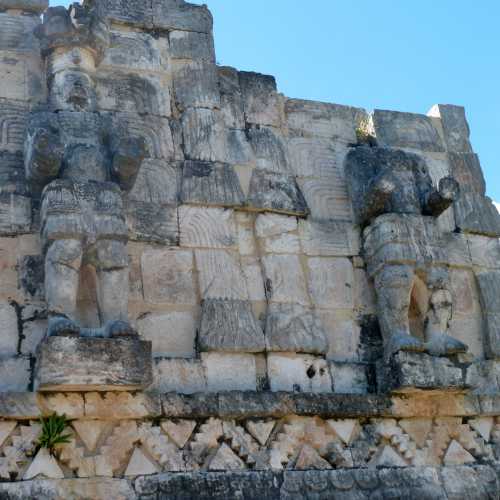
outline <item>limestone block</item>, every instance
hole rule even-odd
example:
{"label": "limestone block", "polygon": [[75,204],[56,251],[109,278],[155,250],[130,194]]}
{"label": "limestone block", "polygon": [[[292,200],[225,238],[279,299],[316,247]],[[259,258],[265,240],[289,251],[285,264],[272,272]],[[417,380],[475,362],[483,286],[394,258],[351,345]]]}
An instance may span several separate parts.
{"label": "limestone block", "polygon": [[29,357],[19,356],[15,356],[13,357],[4,357],[0,358],[0,392],[20,392],[27,391],[30,384],[31,374],[31,369]]}
{"label": "limestone block", "polygon": [[265,330],[267,352],[286,352],[320,354],[326,354],[328,351],[328,341],[322,324],[318,317],[313,310],[294,304],[277,304],[271,303],[268,307]]}
{"label": "limestone block", "polygon": [[167,70],[168,44],[164,38],[155,39],[151,34],[132,31],[114,31],[110,33],[110,45],[105,50],[102,62],[100,63],[99,68],[108,70],[116,68],[124,70],[149,71],[154,71],[158,72]]}
{"label": "limestone block", "polygon": [[257,209],[292,215],[306,216],[309,212],[304,196],[298,186],[295,177],[256,169],[253,172],[250,182],[248,200],[248,206],[252,209]]}
{"label": "limestone block", "polygon": [[163,245],[177,245],[179,239],[178,216],[178,211],[176,206],[168,205],[160,205],[155,202],[128,201],[125,206],[128,233],[130,240],[157,243]]}
{"label": "limestone block", "polygon": [[99,110],[150,114],[165,117],[171,116],[170,99],[170,93],[168,82],[164,77],[142,71],[140,75],[122,72],[116,69],[111,69],[107,71],[100,71],[96,83],[96,90],[97,106]]}
{"label": "limestone block", "polygon": [[298,226],[296,217],[285,216],[269,213],[264,214],[259,214],[256,219],[255,228],[256,234],[260,239],[261,251],[265,253],[290,253],[288,254],[300,253],[300,245],[298,235],[291,232],[296,232]]}
{"label": "limestone block", "polygon": [[20,52],[32,52],[36,53],[39,49],[39,43],[34,33],[36,28],[40,23],[39,17],[32,15],[14,15],[7,13],[0,13],[0,26],[2,26],[2,30],[0,34],[0,51],[9,50]]}
{"label": "limestone block", "polygon": [[154,360],[154,389],[161,393],[175,392],[183,394],[192,394],[200,392],[205,392],[207,389],[205,371],[201,361],[197,360],[169,359],[162,359],[158,358]]}
{"label": "limestone block", "polygon": [[[29,110],[26,104],[0,98],[0,150],[15,153],[22,153],[24,149],[24,144]],[[0,88],[4,89],[3,84]]]}
{"label": "limestone block", "polygon": [[175,162],[169,162],[165,160],[153,159],[146,159],[142,163],[134,185],[127,197],[128,200],[147,203],[152,203],[160,205],[168,204],[175,205],[178,200],[181,176],[181,166]]}
{"label": "limestone block", "polygon": [[207,109],[196,109],[190,108],[184,112],[182,119],[184,152],[187,159],[200,161],[221,162],[225,161],[226,157],[226,135],[222,118],[220,112]]}
{"label": "limestone block", "polygon": [[150,2],[145,2],[142,0],[101,0],[96,5],[99,16],[109,22],[113,22],[119,25],[128,25],[140,28],[153,28],[153,14]]}
{"label": "limestone block", "polygon": [[257,379],[255,356],[251,354],[214,353],[202,353],[201,358],[206,373],[208,390],[212,392],[231,391],[239,390],[244,391],[256,391],[256,377]]}
{"label": "limestone block", "polygon": [[183,203],[206,205],[216,205],[228,207],[241,206],[244,202],[244,196],[236,172],[232,166],[225,164],[191,161],[186,161],[184,164],[180,198]]}
{"label": "limestone block", "polygon": [[[454,311],[449,327],[449,331],[454,338],[462,342],[468,346],[468,354],[472,355],[475,359],[484,359],[485,355],[485,335],[489,329],[487,325],[488,319],[487,314],[483,320],[483,315],[477,312],[465,314],[460,314]],[[496,318],[493,323],[495,325]]]}
{"label": "limestone block", "polygon": [[221,110],[224,117],[225,125],[231,129],[238,129],[242,130],[245,128],[244,107],[243,98],[240,87],[238,71],[234,68],[225,66],[218,66],[218,71],[221,106]]}
{"label": "limestone block", "polygon": [[31,200],[29,197],[5,193],[7,194],[0,194],[0,234],[7,236],[12,235],[16,235],[24,233],[28,233],[31,229]]}
{"label": "limestone block", "polygon": [[19,337],[18,326],[18,316],[14,306],[6,302],[1,301],[0,304],[0,331],[2,332],[0,338],[0,356],[8,357],[9,356],[15,356],[18,352]]}
{"label": "limestone block", "polygon": [[371,315],[376,314],[376,301],[374,285],[368,278],[367,274],[364,268],[354,268],[354,303],[355,311],[364,315]]}
{"label": "limestone block", "polygon": [[[233,129],[227,129],[226,127],[225,132],[226,162],[239,166],[245,165],[252,166],[256,160],[254,151],[249,141],[247,132],[243,130]],[[269,163],[265,159],[261,163]]]}
{"label": "limestone block", "polygon": [[276,82],[273,76],[264,75],[250,72],[239,72],[239,82],[243,98],[245,118],[247,123],[280,127],[282,120],[282,101],[277,91]]}
{"label": "limestone block", "polygon": [[462,193],[472,191],[485,196],[486,189],[486,185],[479,158],[475,153],[461,153],[449,152],[447,156],[450,166],[450,174],[460,183],[460,189]]}
{"label": "limestone block", "polygon": [[378,145],[383,147],[406,148],[417,150],[437,152],[443,152],[445,149],[441,138],[431,119],[424,115],[409,113],[379,110],[375,110],[373,114],[373,123]]}
{"label": "limestone block", "polygon": [[153,418],[161,416],[161,405],[160,398],[152,394],[141,392],[132,393],[130,392],[84,392],[85,416],[88,419],[96,419],[108,421],[112,420],[116,420]]}
{"label": "limestone block", "polygon": [[248,297],[250,301],[257,302],[264,302],[266,299],[264,287],[264,282],[262,274],[262,267],[258,257],[248,256],[243,256],[241,259],[242,270],[248,292]]}
{"label": "limestone block", "polygon": [[171,66],[172,72],[173,89],[175,98],[175,103],[180,110],[185,110],[191,108],[203,108],[212,109],[220,107],[220,95],[218,89],[218,79],[216,66],[212,62],[196,60],[198,61],[173,61]]}
{"label": "limestone block", "polygon": [[0,98],[9,99],[33,103],[43,102],[45,96],[44,75],[40,58],[35,55],[29,54],[24,54],[12,51],[1,51],[0,56]]}
{"label": "limestone block", "polygon": [[[75,144],[99,145],[100,132],[103,126],[109,129],[119,130],[119,126],[118,122],[113,123],[106,123],[106,119],[110,115],[99,115],[95,113],[83,112],[78,112],[62,111],[57,113],[55,125],[60,132],[61,142],[68,146]],[[31,115],[30,128],[36,128],[41,121],[41,126],[48,121],[51,125],[54,119],[54,115],[50,113],[37,113]],[[132,115],[127,115],[129,119],[132,119]]]}
{"label": "limestone block", "polygon": [[197,305],[197,298],[194,280],[194,274],[193,255],[190,250],[179,250],[175,249],[165,250],[150,249],[143,253],[141,261],[144,289],[145,301],[155,304]]}
{"label": "limestone block", "polygon": [[309,256],[322,256],[326,257],[345,256],[351,256],[358,255],[360,251],[360,232],[358,227],[349,222],[337,221],[314,221],[310,220],[299,220],[299,235],[303,252]]}
{"label": "limestone block", "polygon": [[485,319],[486,333],[486,352],[489,357],[497,358],[500,354],[500,325],[499,321],[500,317],[500,271],[483,271],[475,273],[479,288],[482,311]]}
{"label": "limestone block", "polygon": [[208,34],[212,32],[213,24],[213,19],[211,13],[206,5],[197,5],[189,3],[183,0],[155,0],[152,2],[153,22],[155,28],[169,31],[178,30],[189,31]]}
{"label": "limestone block", "polygon": [[41,343],[45,336],[47,331],[47,324],[46,313],[40,308],[33,306],[24,306],[22,313],[22,329],[23,337],[21,341],[21,353],[27,355],[34,355],[39,344]]}
{"label": "limestone block", "polygon": [[18,284],[24,295],[28,299],[37,301],[40,300],[44,300],[44,272],[44,259],[42,255],[25,255],[23,256],[19,256],[17,264],[18,276]]}
{"label": "limestone block", "polygon": [[205,299],[202,304],[201,322],[198,340],[198,346],[201,351],[240,352],[258,353],[265,351],[265,343],[264,334],[254,315],[249,301],[224,299]]}
{"label": "limestone block", "polygon": [[318,311],[318,315],[323,325],[327,338],[329,346],[327,357],[329,359],[342,362],[354,362],[359,360],[359,351],[361,330],[359,325],[353,320],[351,311],[322,311]]}
{"label": "limestone block", "polygon": [[37,454],[35,458],[26,471],[23,476],[23,480],[29,480],[38,477],[43,477],[49,479],[64,479],[64,474],[57,461],[50,453],[48,449],[42,448]]}
{"label": "limestone block", "polygon": [[476,280],[472,270],[464,269],[450,269],[450,281],[453,300],[453,310],[455,314],[469,315],[480,310],[478,289],[476,284]]}
{"label": "limestone block", "polygon": [[469,140],[470,131],[465,114],[465,109],[461,106],[437,104],[429,111],[428,115],[432,117],[440,118],[448,151],[472,153],[472,147]]}
{"label": "limestone block", "polygon": [[367,366],[362,364],[333,362],[330,362],[329,365],[333,382],[333,392],[341,394],[367,394],[369,391],[369,386],[367,372]]}
{"label": "limestone block", "polygon": [[317,308],[334,309],[348,309],[354,307],[354,272],[352,262],[346,258],[308,258],[309,288],[309,292],[313,303]]}
{"label": "limestone block", "polygon": [[192,358],[195,354],[195,342],[197,322],[197,314],[193,312],[179,312],[173,311],[160,314],[148,314],[142,317],[137,321],[138,331],[142,338],[152,342],[152,350],[153,356],[183,358]]}
{"label": "limestone block", "polygon": [[411,392],[417,390],[440,390],[463,391],[466,387],[466,381],[464,372],[460,364],[454,364],[451,360],[441,357],[435,357],[421,353],[399,352],[391,358],[389,364],[381,361],[377,364],[377,381],[380,392]]}
{"label": "limestone block", "polygon": [[351,202],[349,198],[345,181],[338,175],[333,175],[328,177],[314,178],[299,178],[298,182],[310,211],[311,216],[314,221],[328,221],[332,220],[347,221],[352,221],[353,219]]}
{"label": "limestone block", "polygon": [[41,14],[47,9],[49,4],[48,0],[0,0],[0,11],[8,10],[11,9],[15,10],[19,9],[26,13]]}
{"label": "limestone block", "polygon": [[257,168],[260,168],[272,172],[287,174],[292,174],[289,164],[286,145],[282,137],[270,127],[253,127],[245,131],[254,154]]}
{"label": "limestone block", "polygon": [[151,352],[151,343],[132,339],[110,339],[66,337],[52,337],[41,343],[37,352],[36,382],[37,388],[40,392],[69,391],[112,391],[143,390],[152,383]]}
{"label": "limestone block", "polygon": [[268,374],[271,390],[273,392],[285,391],[292,392],[301,392],[328,393],[332,392],[332,382],[330,373],[327,362],[323,358],[307,355],[276,353],[272,353],[268,355]]}
{"label": "limestone block", "polygon": [[147,157],[152,158],[169,160],[173,160],[177,159],[171,130],[169,120],[166,118],[148,115],[149,116],[143,116],[133,113],[120,113],[111,114],[111,126],[123,137],[130,137],[141,138],[146,142]]}
{"label": "limestone block", "polygon": [[285,106],[286,121],[289,128],[296,133],[297,136],[308,137],[319,137],[343,142],[345,144],[357,144],[356,130],[362,123],[368,119],[368,115],[364,109],[341,105],[296,99],[287,99]]}
{"label": "limestone block", "polygon": [[490,198],[473,192],[466,192],[461,194],[459,198],[453,205],[455,218],[457,229],[465,233],[474,233],[494,237],[500,237],[500,214]]}
{"label": "limestone block", "polygon": [[466,239],[470,253],[473,265],[484,268],[500,269],[500,241],[496,238],[492,238],[479,235],[467,234]]}
{"label": "limestone block", "polygon": [[0,237],[0,292],[4,295],[14,297],[16,293],[18,285],[18,276],[16,266],[16,256],[18,252],[18,249],[16,240],[12,238],[4,238]]}
{"label": "limestone block", "polygon": [[180,239],[181,246],[186,247],[213,248],[230,248],[235,246],[237,242],[236,227],[234,216],[234,211],[219,208],[188,206],[180,206],[179,211]]}
{"label": "limestone block", "polygon": [[248,293],[242,271],[238,256],[235,252],[220,250],[195,250],[195,258],[198,274],[200,290],[202,299],[221,299],[248,300]]}
{"label": "limestone block", "polygon": [[294,255],[266,255],[262,259],[264,274],[266,293],[270,302],[280,303],[299,304],[305,306],[311,305],[307,291],[304,273],[298,256]]}
{"label": "limestone block", "polygon": [[168,33],[169,43],[169,54],[172,59],[190,59],[200,61],[206,61],[215,64],[215,53],[214,42],[212,33],[206,33],[177,30],[173,30]]}

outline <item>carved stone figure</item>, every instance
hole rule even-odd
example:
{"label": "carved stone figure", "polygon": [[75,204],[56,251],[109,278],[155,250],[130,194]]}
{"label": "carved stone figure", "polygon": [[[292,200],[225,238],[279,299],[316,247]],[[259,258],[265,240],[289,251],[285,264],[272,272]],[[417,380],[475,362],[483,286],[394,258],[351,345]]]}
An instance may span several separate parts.
{"label": "carved stone figure", "polygon": [[[69,10],[59,7],[48,9],[38,34],[47,63],[49,86],[49,110],[33,113],[25,146],[25,170],[35,195],[41,193],[40,213],[42,242],[45,255],[45,289],[50,321],[48,335],[93,335],[109,337],[135,334],[127,321],[128,295],[128,277],[127,232],[121,192],[132,187],[145,154],[145,145],[143,139],[121,136],[117,130],[106,131],[101,115],[95,113],[95,97],[93,72],[107,39],[107,26],[93,16],[93,11],[74,4]],[[81,329],[74,321],[81,264],[90,264],[95,267],[97,276],[97,299],[102,330]]]}
{"label": "carved stone figure", "polygon": [[[351,151],[346,158],[345,168],[357,222],[364,227],[364,252],[369,272],[374,281],[378,302],[378,313],[387,357],[399,351],[427,352],[433,355],[448,355],[467,351],[467,346],[447,334],[451,317],[451,295],[449,291],[447,260],[442,251],[441,235],[435,221],[453,202],[459,194],[459,185],[452,177],[441,178],[438,189],[434,189],[425,161],[417,155],[394,149],[360,147]],[[422,339],[412,334],[410,316],[413,303],[418,308],[423,326]],[[424,289],[418,298],[417,281],[424,284]]]}

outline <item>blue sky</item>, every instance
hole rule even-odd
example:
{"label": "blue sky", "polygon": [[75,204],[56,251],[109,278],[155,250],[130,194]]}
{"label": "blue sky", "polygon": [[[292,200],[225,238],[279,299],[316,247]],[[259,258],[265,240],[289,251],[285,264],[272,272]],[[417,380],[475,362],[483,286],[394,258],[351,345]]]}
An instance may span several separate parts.
{"label": "blue sky", "polygon": [[[214,15],[217,59],[220,64],[272,74],[277,78],[279,89],[288,96],[361,106],[371,110],[376,108],[425,113],[435,102],[465,105],[472,132],[472,144],[480,156],[488,187],[488,194],[500,202],[500,154],[496,146],[500,143],[500,28],[500,2],[496,0],[482,0],[474,3],[469,0],[346,0],[205,0],[192,3],[207,3]],[[52,1],[51,5],[59,5],[65,2]]]}

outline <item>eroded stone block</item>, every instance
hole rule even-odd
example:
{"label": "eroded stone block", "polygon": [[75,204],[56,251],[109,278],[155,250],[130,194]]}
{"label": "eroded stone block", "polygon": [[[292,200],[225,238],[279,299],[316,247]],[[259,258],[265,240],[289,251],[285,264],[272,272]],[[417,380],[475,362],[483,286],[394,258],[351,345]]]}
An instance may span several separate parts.
{"label": "eroded stone block", "polygon": [[255,356],[251,354],[214,353],[202,353],[201,358],[206,373],[208,390],[212,392],[241,390],[244,391],[255,391],[257,378]]}
{"label": "eroded stone block", "polygon": [[201,361],[197,360],[173,359],[163,359],[159,358],[154,360],[154,389],[161,393],[176,392],[182,394],[192,394],[207,391],[207,384],[205,374],[205,369]]}
{"label": "eroded stone block", "polygon": [[211,63],[215,64],[215,50],[213,37],[211,33],[205,33],[181,30],[173,30],[169,32],[169,54],[174,59],[187,59],[207,61]]}
{"label": "eroded stone block", "polygon": [[23,392],[28,390],[31,378],[31,369],[29,357],[23,356],[13,356],[9,357],[4,357],[0,358],[0,392]]}
{"label": "eroded stone block", "polygon": [[18,331],[18,316],[14,306],[6,302],[1,301],[0,304],[0,329],[1,333],[0,338],[0,350],[1,356],[15,356],[18,352],[19,340],[20,342]]}
{"label": "eroded stone block", "polygon": [[465,109],[461,106],[437,104],[428,112],[429,116],[440,118],[448,151],[461,152],[469,153],[473,151],[469,140],[470,131],[465,114]]}
{"label": "eroded stone block", "polygon": [[234,352],[247,352],[252,353],[263,352],[265,348],[264,334],[254,315],[249,301],[222,299],[205,299],[202,304],[201,322],[198,340],[199,348],[203,351]]}
{"label": "eroded stone block", "polygon": [[367,365],[351,363],[330,362],[329,365],[333,382],[333,392],[340,394],[367,394],[371,388],[369,385],[368,374],[368,369]]}
{"label": "eroded stone block", "polygon": [[178,215],[177,207],[170,205],[160,205],[155,202],[149,202],[131,201],[126,204],[126,217],[128,229],[128,235],[131,240],[148,242],[174,246],[178,244],[179,238]]}
{"label": "eroded stone block", "polygon": [[178,30],[191,31],[201,33],[212,33],[213,19],[211,13],[206,5],[197,5],[181,0],[154,0],[152,3],[153,23],[155,28],[167,30]]}
{"label": "eroded stone block", "polygon": [[481,195],[473,192],[466,192],[461,194],[459,198],[453,205],[457,229],[465,233],[474,233],[494,237],[500,237],[500,214],[490,198]]}
{"label": "eroded stone block", "polygon": [[37,351],[36,384],[38,390],[42,392],[69,391],[119,391],[142,390],[149,386],[152,381],[151,350],[151,342],[137,340],[105,339],[70,337],[52,337],[41,343]]}

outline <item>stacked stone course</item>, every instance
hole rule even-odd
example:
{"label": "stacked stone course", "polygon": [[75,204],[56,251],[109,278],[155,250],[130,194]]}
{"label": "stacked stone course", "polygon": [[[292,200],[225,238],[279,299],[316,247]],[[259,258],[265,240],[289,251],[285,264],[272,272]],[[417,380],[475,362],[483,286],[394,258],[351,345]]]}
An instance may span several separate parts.
{"label": "stacked stone course", "polygon": [[[288,98],[279,93],[273,77],[216,65],[210,10],[181,0],[85,0],[68,8],[49,8],[45,0],[0,0],[0,478],[19,481],[0,486],[7,498],[229,498],[373,498],[497,498],[500,491],[500,241],[500,216],[488,197],[479,159],[472,149],[464,108],[437,104],[425,115],[359,108]],[[36,447],[41,416],[55,412],[69,416],[71,439],[52,456]]]}

